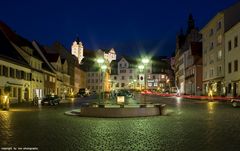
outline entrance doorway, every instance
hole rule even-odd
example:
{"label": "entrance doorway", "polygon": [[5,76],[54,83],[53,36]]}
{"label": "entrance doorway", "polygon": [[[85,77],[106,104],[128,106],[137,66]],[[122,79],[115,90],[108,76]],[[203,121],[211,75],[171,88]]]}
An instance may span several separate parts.
{"label": "entrance doorway", "polygon": [[29,101],[29,92],[28,88],[25,88],[24,93],[24,99],[25,101]]}
{"label": "entrance doorway", "polygon": [[233,96],[236,97],[237,95],[237,91],[236,93],[237,88],[237,84],[235,83],[233,83]]}

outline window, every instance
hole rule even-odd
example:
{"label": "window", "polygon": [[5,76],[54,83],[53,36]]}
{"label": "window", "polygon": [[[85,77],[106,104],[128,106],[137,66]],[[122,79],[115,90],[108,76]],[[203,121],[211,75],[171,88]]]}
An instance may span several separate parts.
{"label": "window", "polygon": [[222,50],[219,50],[218,53],[218,59],[219,61],[222,57]]}
{"label": "window", "polygon": [[94,73],[92,73],[91,76],[94,76]]}
{"label": "window", "polygon": [[134,78],[131,76],[129,76],[130,81],[132,79]]}
{"label": "window", "polygon": [[126,73],[126,70],[120,70],[120,73]]}
{"label": "window", "polygon": [[129,73],[132,73],[132,70],[130,68]]}
{"label": "window", "polygon": [[155,79],[155,75],[153,75],[153,79]]}
{"label": "window", "polygon": [[13,97],[17,97],[17,88],[15,87],[13,87]]}
{"label": "window", "polygon": [[90,79],[88,79],[88,83],[90,83]]}
{"label": "window", "polygon": [[119,83],[118,84],[117,82],[116,87],[119,87]]}
{"label": "window", "polygon": [[229,52],[232,48],[231,41],[228,41],[228,50]]}
{"label": "window", "polygon": [[121,83],[121,87],[124,87],[125,85],[125,83]]}
{"label": "window", "polygon": [[231,73],[232,69],[231,68],[231,63],[232,62],[228,63],[228,73]]}
{"label": "window", "polygon": [[49,81],[52,82],[54,80],[52,78],[54,77],[50,76]]}
{"label": "window", "polygon": [[236,37],[238,36],[234,37],[234,48],[238,47],[238,37]]}
{"label": "window", "polygon": [[124,80],[124,76],[122,76],[122,80]]}
{"label": "window", "polygon": [[26,73],[27,79],[29,81],[31,81],[31,73]]}
{"label": "window", "polygon": [[117,78],[118,77],[114,76],[114,80],[117,80]]}
{"label": "window", "polygon": [[26,79],[26,75],[24,71],[21,71],[21,79]]}
{"label": "window", "polygon": [[214,47],[214,45],[212,41],[210,44],[210,49],[211,51]]}
{"label": "window", "polygon": [[218,66],[217,69],[217,75],[221,75],[222,73],[222,66]]}
{"label": "window", "polygon": [[232,87],[230,82],[228,85],[228,93],[231,93],[231,89]]}
{"label": "window", "polygon": [[94,83],[94,79],[91,79],[91,83]]}
{"label": "window", "polygon": [[222,35],[220,35],[217,37],[217,41],[218,45],[221,44],[222,40]]}
{"label": "window", "polygon": [[210,70],[210,77],[213,77],[214,72],[213,68],[211,69]]}
{"label": "window", "polygon": [[219,21],[217,25],[217,30],[220,30],[222,25],[221,21]]}
{"label": "window", "polygon": [[234,72],[238,71],[238,60],[235,60],[234,63]]}
{"label": "window", "polygon": [[213,29],[210,29],[209,37],[210,36],[214,35],[213,34]]}
{"label": "window", "polygon": [[95,79],[95,82],[98,83],[98,79]]}
{"label": "window", "polygon": [[8,77],[8,67],[4,66],[3,67],[3,75],[7,77]]}
{"label": "window", "polygon": [[120,64],[120,67],[122,67],[122,64]]}
{"label": "window", "polygon": [[14,73],[14,69],[12,68],[10,68],[10,77],[14,78],[15,77]]}

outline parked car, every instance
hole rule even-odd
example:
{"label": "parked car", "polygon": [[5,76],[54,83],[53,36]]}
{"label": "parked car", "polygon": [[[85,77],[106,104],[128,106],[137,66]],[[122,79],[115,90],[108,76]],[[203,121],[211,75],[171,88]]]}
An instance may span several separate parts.
{"label": "parked car", "polygon": [[47,95],[42,99],[41,104],[43,105],[47,104],[50,105],[54,105],[59,104],[61,100],[59,96],[55,95]]}
{"label": "parked car", "polygon": [[128,90],[127,90],[121,89],[123,90],[119,90],[117,93],[117,96],[124,96],[129,98],[133,97],[133,93]]}
{"label": "parked car", "polygon": [[85,97],[90,95],[90,91],[86,88],[80,88],[78,94],[77,92],[77,97]]}
{"label": "parked car", "polygon": [[240,106],[240,98],[238,99],[231,99],[231,102],[233,107],[237,107]]}

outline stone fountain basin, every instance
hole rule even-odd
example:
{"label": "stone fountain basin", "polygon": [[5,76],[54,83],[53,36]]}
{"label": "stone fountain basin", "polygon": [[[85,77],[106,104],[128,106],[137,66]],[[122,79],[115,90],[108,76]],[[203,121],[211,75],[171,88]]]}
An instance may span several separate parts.
{"label": "stone fountain basin", "polygon": [[165,113],[165,104],[136,104],[132,105],[98,105],[84,106],[79,109],[66,112],[65,113],[65,114],[70,115],[70,114],[85,117],[99,117],[110,118],[129,117],[138,117],[155,116],[164,115]]}

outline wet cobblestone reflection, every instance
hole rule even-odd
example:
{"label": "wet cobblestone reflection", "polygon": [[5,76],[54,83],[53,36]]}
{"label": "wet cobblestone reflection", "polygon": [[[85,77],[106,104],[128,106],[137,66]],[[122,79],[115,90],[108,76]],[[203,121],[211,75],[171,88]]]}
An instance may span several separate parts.
{"label": "wet cobblestone reflection", "polygon": [[72,104],[62,104],[56,107],[50,107],[46,106],[41,109],[35,109],[23,111],[13,110],[7,111],[0,111],[0,147],[38,147],[39,150],[116,150],[166,150],[235,150],[239,150],[240,144],[240,134],[239,123],[240,119],[239,108],[232,108],[230,104],[222,103],[212,103],[189,100],[184,100],[178,101],[174,98],[167,98],[160,101],[158,98],[151,98],[153,101],[166,103],[168,116],[133,118],[96,118],[76,117],[66,116],[63,113],[73,107]]}

